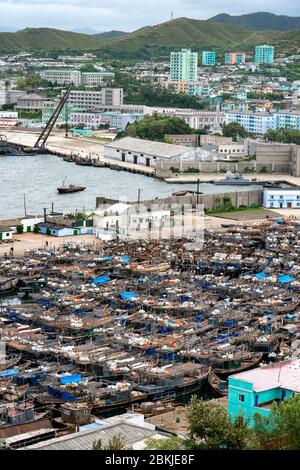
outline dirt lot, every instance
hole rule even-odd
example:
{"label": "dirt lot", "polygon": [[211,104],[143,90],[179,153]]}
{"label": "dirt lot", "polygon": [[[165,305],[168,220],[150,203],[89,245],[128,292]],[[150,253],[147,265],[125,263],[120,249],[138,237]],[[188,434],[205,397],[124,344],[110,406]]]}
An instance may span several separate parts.
{"label": "dirt lot", "polygon": [[52,237],[44,235],[32,233],[28,233],[24,234],[14,234],[13,241],[9,243],[3,242],[0,243],[0,257],[3,257],[6,252],[9,256],[11,247],[13,247],[14,251],[14,256],[23,256],[26,251],[29,250],[41,248],[45,248],[48,241],[48,249],[56,249],[65,243],[69,242],[73,242],[78,244],[89,245],[93,244],[96,245],[102,242],[93,235],[87,235],[64,237]]}
{"label": "dirt lot", "polygon": [[242,221],[255,220],[266,219],[267,217],[271,218],[278,217],[282,217],[278,212],[266,209],[260,208],[255,209],[247,209],[239,211],[216,213],[215,212],[214,217],[219,218],[228,219],[238,221]]}

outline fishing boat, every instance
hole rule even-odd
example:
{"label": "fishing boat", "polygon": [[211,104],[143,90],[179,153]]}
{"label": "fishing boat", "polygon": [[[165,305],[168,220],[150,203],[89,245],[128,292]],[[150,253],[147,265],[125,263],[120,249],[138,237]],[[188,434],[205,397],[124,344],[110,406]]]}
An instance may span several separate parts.
{"label": "fishing boat", "polygon": [[250,353],[244,354],[231,354],[227,356],[219,357],[216,361],[213,370],[216,374],[222,377],[228,377],[229,375],[238,373],[246,371],[258,366],[262,359],[264,353]]}
{"label": "fishing boat", "polygon": [[17,287],[19,280],[18,278],[0,277],[0,294],[5,294],[14,291]]}
{"label": "fishing boat", "polygon": [[0,372],[3,371],[13,368],[16,364],[17,365],[21,358],[20,354],[19,356],[14,356],[7,359],[0,360]]}
{"label": "fishing boat", "polygon": [[57,190],[59,193],[60,194],[65,194],[78,192],[83,191],[87,188],[83,186],[79,186],[71,184],[68,186],[67,187],[65,183],[66,179],[65,179],[62,184],[62,186],[57,188]]}
{"label": "fishing boat", "polygon": [[221,379],[212,371],[211,371],[208,376],[208,383],[213,392],[217,395],[221,397],[222,396],[227,396],[228,392],[228,386],[227,381]]}

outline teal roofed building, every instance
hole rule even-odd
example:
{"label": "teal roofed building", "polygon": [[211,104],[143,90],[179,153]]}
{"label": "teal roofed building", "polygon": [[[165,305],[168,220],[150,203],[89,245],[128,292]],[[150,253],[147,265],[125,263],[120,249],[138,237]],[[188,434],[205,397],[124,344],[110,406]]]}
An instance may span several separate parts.
{"label": "teal roofed building", "polygon": [[228,413],[232,421],[241,416],[249,427],[253,427],[255,414],[258,413],[266,417],[270,414],[271,407],[274,402],[278,403],[291,397],[300,392],[300,359],[292,361],[288,361],[277,363],[267,366],[258,368],[230,376],[228,380]]}

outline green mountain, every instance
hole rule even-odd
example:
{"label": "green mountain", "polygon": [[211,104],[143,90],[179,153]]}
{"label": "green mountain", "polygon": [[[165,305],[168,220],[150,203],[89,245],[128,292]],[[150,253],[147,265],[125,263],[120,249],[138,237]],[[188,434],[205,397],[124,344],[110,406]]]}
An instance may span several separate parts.
{"label": "green mountain", "polygon": [[168,59],[171,50],[178,50],[183,47],[187,47],[199,52],[206,49],[214,49],[220,54],[227,50],[244,50],[252,53],[254,45],[269,42],[275,46],[276,52],[283,51],[290,51],[294,48],[299,47],[299,38],[300,30],[284,32],[272,31],[250,31],[244,27],[229,24],[183,18],[174,20],[150,27],[146,27],[127,35],[111,37],[83,34],[47,28],[27,29],[13,33],[0,33],[0,53],[12,53],[20,51],[26,51],[52,54],[64,52],[74,52],[93,51],[100,54],[104,58],[127,59]]}
{"label": "green mountain", "polygon": [[41,50],[46,51],[51,51],[56,49],[63,50],[72,50],[76,51],[91,50],[97,49],[102,43],[104,41],[99,38],[86,34],[81,34],[68,31],[46,28],[28,28],[23,30],[12,33],[0,33],[0,53],[12,53],[20,51],[37,51]]}
{"label": "green mountain", "polygon": [[102,32],[104,33],[99,33],[95,34],[96,37],[109,38],[117,38],[125,36],[127,36],[131,33],[121,31],[113,30],[112,31]]}
{"label": "green mountain", "polygon": [[300,28],[300,17],[294,17],[282,15],[277,15],[267,12],[259,12],[255,13],[247,14],[239,16],[232,16],[226,13],[223,13],[213,17],[208,20],[210,22],[219,22],[241,26],[253,31],[266,30],[271,30],[286,31],[298,29]]}

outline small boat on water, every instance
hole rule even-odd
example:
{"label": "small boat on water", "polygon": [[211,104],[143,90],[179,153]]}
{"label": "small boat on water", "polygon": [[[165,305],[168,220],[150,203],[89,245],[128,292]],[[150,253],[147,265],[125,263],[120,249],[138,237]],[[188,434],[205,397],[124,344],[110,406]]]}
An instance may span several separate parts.
{"label": "small boat on water", "polygon": [[214,393],[219,396],[227,396],[228,392],[228,385],[226,380],[223,380],[218,377],[213,371],[211,371],[208,376],[208,383],[210,387]]}
{"label": "small boat on water", "polygon": [[60,194],[65,194],[78,192],[83,191],[87,188],[83,186],[79,186],[71,184],[68,186],[66,186],[65,181],[67,179],[65,179],[61,187],[58,187],[57,190],[59,193]]}
{"label": "small boat on water", "polygon": [[241,174],[237,173],[231,173],[230,171],[226,173],[225,178],[217,181],[214,181],[214,185],[234,185],[243,186],[256,185],[260,185],[266,183],[263,181],[259,181],[256,179],[249,180],[249,179],[244,178]]}

